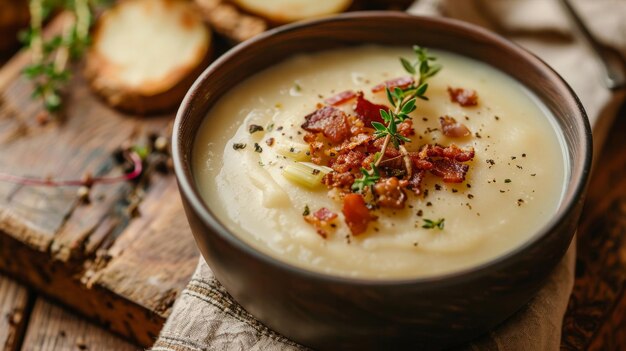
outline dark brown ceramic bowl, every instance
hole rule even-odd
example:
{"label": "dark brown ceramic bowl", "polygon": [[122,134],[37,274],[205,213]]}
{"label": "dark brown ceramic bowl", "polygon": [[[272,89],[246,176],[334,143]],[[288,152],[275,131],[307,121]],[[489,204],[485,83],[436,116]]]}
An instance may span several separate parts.
{"label": "dark brown ceramic bowl", "polygon": [[[522,307],[537,291],[568,248],[578,221],[591,162],[591,134],[585,113],[577,97],[557,73],[536,57],[499,36],[478,27],[452,20],[420,17],[388,12],[356,13],[291,25],[272,30],[234,48],[213,63],[196,81],[178,111],[173,136],[173,149],[175,169],[185,209],[199,248],[217,278],[242,306],[266,325],[294,341],[319,349],[390,349],[395,346],[410,346],[414,349],[438,349],[462,343],[487,332]],[[249,76],[294,54],[355,45],[366,43],[409,46],[413,44],[450,51],[483,61],[515,78],[538,96],[556,117],[566,140],[570,173],[562,205],[547,225],[526,243],[512,252],[480,266],[437,277],[386,281],[343,278],[313,272],[287,264],[255,250],[228,230],[203,201],[197,189],[190,160],[196,133],[209,110],[224,93]]]}

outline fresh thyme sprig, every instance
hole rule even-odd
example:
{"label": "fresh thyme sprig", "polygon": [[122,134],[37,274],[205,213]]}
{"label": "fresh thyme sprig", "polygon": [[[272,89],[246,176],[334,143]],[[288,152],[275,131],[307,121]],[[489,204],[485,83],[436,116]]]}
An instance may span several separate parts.
{"label": "fresh thyme sprig", "polygon": [[359,169],[363,175],[363,177],[355,180],[352,186],[352,190],[355,192],[359,192],[363,193],[365,190],[367,188],[374,185],[380,178],[380,174],[378,169],[372,161],[371,166],[371,172],[364,168]]}
{"label": "fresh thyme sprig", "polygon": [[[50,113],[58,113],[62,105],[62,91],[70,76],[70,72],[67,68],[68,62],[81,57],[90,42],[89,29],[93,19],[93,12],[96,7],[107,2],[106,0],[30,0],[29,8],[31,13],[30,28],[23,34],[21,38],[25,45],[31,49],[31,64],[24,68],[23,73],[26,77],[34,82],[34,89],[32,95],[33,99],[40,99],[46,111]],[[43,24],[48,16],[62,10],[68,11],[72,16],[63,29],[62,33],[47,40],[43,38]]]}
{"label": "fresh thyme sprig", "polygon": [[429,55],[426,49],[415,45],[413,48],[416,58],[413,63],[404,58],[399,58],[404,69],[410,74],[414,76],[419,74],[418,85],[414,83],[404,89],[397,87],[392,91],[387,87],[385,88],[388,101],[394,109],[387,110],[381,109],[380,114],[385,124],[378,122],[372,122],[372,126],[375,130],[374,135],[376,139],[384,138],[383,144],[380,153],[375,162],[371,164],[371,171],[361,167],[362,178],[356,179],[351,189],[356,192],[363,192],[367,188],[374,185],[380,179],[378,167],[383,160],[390,142],[397,150],[406,151],[401,145],[411,140],[398,132],[398,124],[410,118],[409,114],[415,110],[417,98],[424,100],[429,100],[425,94],[428,88],[427,80],[435,75],[441,70],[442,66],[437,64],[433,64],[437,57]]}

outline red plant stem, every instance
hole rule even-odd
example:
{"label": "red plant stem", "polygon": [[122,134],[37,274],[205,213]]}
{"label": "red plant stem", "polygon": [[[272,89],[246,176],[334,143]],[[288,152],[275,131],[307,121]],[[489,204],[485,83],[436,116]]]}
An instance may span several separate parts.
{"label": "red plant stem", "polygon": [[134,152],[129,152],[128,155],[133,163],[133,171],[127,174],[111,177],[95,177],[90,179],[80,180],[60,180],[56,181],[51,179],[44,179],[38,178],[17,176],[9,174],[0,173],[0,181],[15,183],[30,186],[48,186],[52,187],[71,186],[89,186],[95,184],[108,184],[135,179],[142,173],[143,168],[142,161],[138,154]]}

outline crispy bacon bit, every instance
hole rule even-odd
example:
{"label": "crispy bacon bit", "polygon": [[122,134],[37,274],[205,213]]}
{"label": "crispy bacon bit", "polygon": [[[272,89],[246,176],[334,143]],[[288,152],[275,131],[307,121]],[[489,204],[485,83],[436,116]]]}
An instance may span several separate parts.
{"label": "crispy bacon bit", "polygon": [[471,89],[458,88],[454,88],[448,87],[448,92],[450,96],[451,101],[458,103],[463,107],[474,106],[478,104],[478,96],[476,91]]}
{"label": "crispy bacon bit", "polygon": [[359,118],[361,119],[366,127],[372,128],[372,122],[384,123],[384,122],[380,114],[380,109],[388,111],[390,109],[386,106],[377,104],[371,102],[364,98],[362,92],[357,92],[357,102],[354,110]]}
{"label": "crispy bacon bit", "polygon": [[465,137],[471,135],[471,131],[463,124],[456,121],[453,117],[447,116],[443,116],[439,118],[443,134],[448,137],[457,138]]}
{"label": "crispy bacon bit", "polygon": [[[384,138],[380,138],[373,141],[367,150],[373,153],[378,152],[382,149],[382,145],[384,144]],[[388,147],[385,151],[385,158],[392,158],[396,157],[400,155],[399,151],[393,147]]]}
{"label": "crispy bacon bit", "polygon": [[334,213],[326,208],[322,207],[314,213],[304,216],[305,221],[306,221],[314,226],[318,234],[325,239],[327,238],[327,231],[332,221],[337,218],[338,214]]}
{"label": "crispy bacon bit", "polygon": [[348,90],[337,94],[324,100],[325,103],[329,105],[336,106],[341,105],[357,97],[357,95],[354,91],[350,90]]}
{"label": "crispy bacon bit", "polygon": [[427,144],[421,149],[419,153],[419,159],[426,159],[432,157],[443,157],[461,162],[465,162],[473,159],[474,155],[474,151],[473,146],[466,150],[464,150],[453,144],[445,148],[438,145]]}
{"label": "crispy bacon bit", "polygon": [[372,92],[377,93],[375,92],[380,92],[385,90],[385,86],[391,90],[393,90],[397,87],[404,89],[413,84],[414,82],[413,78],[409,76],[404,76],[406,77],[401,77],[390,80],[388,80],[383,83],[377,85],[372,88]]}
{"label": "crispy bacon bit", "polygon": [[408,137],[415,135],[415,131],[413,127],[413,122],[411,119],[407,119],[397,125],[397,130],[399,134],[403,136]]}
{"label": "crispy bacon bit", "polygon": [[469,168],[469,166],[456,161],[453,159],[441,158],[433,161],[433,166],[434,166],[431,170],[432,173],[442,178],[444,182],[453,183],[460,183],[465,180],[465,176]]}
{"label": "crispy bacon bit", "polygon": [[352,235],[356,236],[365,232],[367,229],[369,222],[373,219],[366,205],[362,195],[351,193],[344,197],[342,212],[345,218],[346,223],[351,231]]}
{"label": "crispy bacon bit", "polygon": [[382,180],[374,185],[374,191],[378,196],[377,201],[380,206],[385,207],[399,209],[403,208],[407,197],[400,185],[399,180],[395,177],[392,177]]}
{"label": "crispy bacon bit", "polygon": [[420,170],[429,170],[433,168],[433,163],[428,160],[421,159],[413,154],[414,153],[410,153],[410,157],[413,163],[415,169]]}
{"label": "crispy bacon bit", "polygon": [[411,177],[408,181],[408,185],[407,187],[411,190],[417,195],[421,194],[421,183],[424,177],[425,172],[424,170],[414,171]]}
{"label": "crispy bacon bit", "polygon": [[339,173],[349,172],[353,170],[358,170],[362,162],[366,156],[363,152],[351,150],[349,152],[339,155],[336,159],[332,160],[330,167],[334,170]]}
{"label": "crispy bacon bit", "polygon": [[350,127],[345,113],[331,106],[325,106],[306,116],[305,117],[305,122],[301,127],[306,131],[318,133],[320,132],[333,143],[340,143],[344,140],[350,137]]}
{"label": "crispy bacon bit", "polygon": [[316,211],[313,215],[313,216],[321,221],[325,221],[329,222],[336,218],[337,218],[338,215],[324,207],[323,207]]}
{"label": "crispy bacon bit", "polygon": [[330,188],[335,188],[350,189],[355,180],[355,176],[348,172],[343,173],[331,172],[327,174],[322,178],[322,183],[326,185]]}
{"label": "crispy bacon bit", "polygon": [[364,133],[355,135],[337,147],[333,148],[334,151],[339,154],[347,152],[356,148],[362,145],[365,145],[370,142],[373,138],[372,136]]}

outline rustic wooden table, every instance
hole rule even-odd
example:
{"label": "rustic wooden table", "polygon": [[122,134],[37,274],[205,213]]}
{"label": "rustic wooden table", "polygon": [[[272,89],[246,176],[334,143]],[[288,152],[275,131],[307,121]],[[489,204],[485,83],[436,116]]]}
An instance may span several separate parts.
{"label": "rustic wooden table", "polygon": [[[198,254],[181,208],[174,179],[171,175],[153,175],[147,183],[139,185],[123,183],[107,186],[95,186],[90,205],[79,204],[74,189],[27,187],[0,182],[0,342],[0,346],[7,350],[130,350],[150,346],[167,316],[178,293],[183,289],[197,262]],[[53,175],[60,178],[79,176],[87,169],[101,175],[114,171],[110,154],[122,142],[130,138],[143,138],[150,132],[166,132],[173,114],[147,118],[125,115],[110,109],[90,93],[80,75],[75,73],[68,99],[67,119],[40,127],[33,121],[40,108],[29,99],[30,85],[18,74],[28,61],[28,53],[19,53],[0,68],[0,171],[31,175]],[[622,108],[597,165],[579,230],[576,285],[564,323],[562,348],[566,350],[626,350],[626,137],[626,108]],[[128,194],[139,189],[142,193],[138,218],[129,214]],[[61,18],[49,25],[47,31],[54,31],[63,22]]]}

